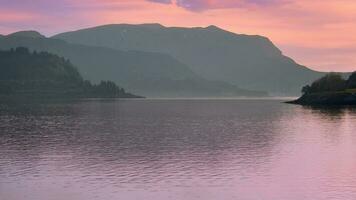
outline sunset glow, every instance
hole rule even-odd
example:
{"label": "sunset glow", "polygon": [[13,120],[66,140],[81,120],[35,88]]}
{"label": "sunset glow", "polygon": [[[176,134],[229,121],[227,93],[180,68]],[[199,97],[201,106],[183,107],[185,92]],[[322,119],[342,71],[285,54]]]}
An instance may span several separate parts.
{"label": "sunset glow", "polygon": [[166,26],[181,26],[188,27],[216,25],[224,29],[240,34],[262,35],[268,37],[287,55],[293,58],[299,63],[314,69],[324,71],[356,71],[356,1],[352,0],[228,0],[60,0],[0,0],[0,34],[7,34],[21,30],[36,30],[48,36],[58,33],[73,30],[105,24],[122,23],[160,23]]}

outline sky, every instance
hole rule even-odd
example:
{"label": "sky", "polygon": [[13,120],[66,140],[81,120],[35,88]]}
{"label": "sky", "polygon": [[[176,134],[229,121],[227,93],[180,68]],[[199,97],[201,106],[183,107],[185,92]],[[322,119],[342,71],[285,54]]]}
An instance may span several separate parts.
{"label": "sky", "polygon": [[149,23],[160,23],[166,26],[199,27],[214,25],[233,32],[241,34],[262,35],[267,37],[286,54],[301,64],[313,69],[321,71],[356,71],[356,0],[350,0],[0,0],[0,33],[5,35],[19,30],[36,30],[47,36],[58,33],[106,24],[130,23],[134,24]]}

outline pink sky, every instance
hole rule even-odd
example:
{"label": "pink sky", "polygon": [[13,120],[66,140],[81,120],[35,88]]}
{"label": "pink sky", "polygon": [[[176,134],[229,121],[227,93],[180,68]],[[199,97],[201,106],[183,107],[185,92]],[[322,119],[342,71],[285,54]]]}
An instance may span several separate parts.
{"label": "pink sky", "polygon": [[350,0],[0,0],[0,34],[6,34],[21,30],[36,30],[48,36],[58,33],[88,27],[111,23],[160,23],[167,26],[182,26],[187,27],[216,25],[222,28],[238,33],[268,36],[286,55],[291,57],[301,64],[305,65],[313,69],[324,71],[356,71],[356,0]]}

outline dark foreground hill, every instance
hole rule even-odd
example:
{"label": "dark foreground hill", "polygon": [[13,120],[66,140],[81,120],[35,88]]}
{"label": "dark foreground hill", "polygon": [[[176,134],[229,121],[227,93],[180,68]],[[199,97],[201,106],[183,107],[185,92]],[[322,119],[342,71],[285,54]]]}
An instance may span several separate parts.
{"label": "dark foreground hill", "polygon": [[172,56],[190,67],[193,71],[207,79],[227,82],[247,89],[268,91],[273,94],[282,95],[300,94],[299,89],[303,86],[324,75],[324,73],[316,72],[298,64],[291,59],[283,55],[281,51],[267,38],[260,36],[236,34],[231,32],[226,31],[215,26],[211,26],[204,28],[189,28],[167,27],[157,24],[149,24],[137,25],[120,24],[116,25],[107,25],[64,33],[55,36],[52,38],[62,39],[68,42],[87,45],[107,47],[120,50],[135,50],[164,53]]}
{"label": "dark foreground hill", "polygon": [[287,103],[291,103],[305,105],[356,105],[356,71],[350,75],[350,77],[346,80],[339,74],[331,73],[317,80],[310,85],[305,86],[302,90],[303,94],[300,98],[294,101],[289,102]]}
{"label": "dark foreground hill", "polygon": [[10,96],[27,98],[28,97],[37,97],[42,98],[49,97],[64,98],[71,97],[100,98],[104,97],[117,98],[134,98],[138,96],[127,93],[124,89],[119,87],[112,82],[108,81],[103,81],[98,84],[92,84],[88,81],[83,80],[83,79],[77,70],[70,62],[70,61],[58,56],[45,52],[31,52],[26,48],[21,47],[7,51],[0,51],[0,96]]}
{"label": "dark foreground hill", "polygon": [[265,96],[266,92],[258,92],[241,89],[233,84],[228,83],[221,81],[211,81],[201,77],[192,71],[188,66],[168,55],[160,53],[153,53],[138,51],[129,51],[115,50],[110,48],[73,44],[68,43],[59,39],[54,39],[46,38],[40,34],[32,31],[16,33],[0,38],[0,49],[8,49],[23,46],[33,50],[50,52],[64,57],[71,60],[75,66],[77,66],[84,78],[97,83],[101,80],[111,80],[132,92],[149,97],[216,97],[257,96]]}

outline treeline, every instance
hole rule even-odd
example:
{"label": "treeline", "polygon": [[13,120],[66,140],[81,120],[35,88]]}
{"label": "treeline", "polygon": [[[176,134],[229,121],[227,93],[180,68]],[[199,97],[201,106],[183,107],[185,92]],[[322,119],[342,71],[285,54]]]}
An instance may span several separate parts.
{"label": "treeline", "polygon": [[350,75],[348,79],[344,79],[341,74],[337,73],[330,73],[312,83],[311,85],[308,85],[302,88],[302,93],[305,94],[321,93],[330,92],[345,91],[351,89],[356,89],[356,72],[355,72]]}
{"label": "treeline", "polygon": [[37,96],[75,97],[112,97],[125,98],[138,97],[127,92],[118,86],[114,82],[108,81],[102,81],[98,84],[92,84],[91,82],[84,80],[76,68],[72,65],[70,61],[62,57],[45,52],[30,52],[27,48],[19,47],[8,51],[0,51],[0,95],[14,95]]}

